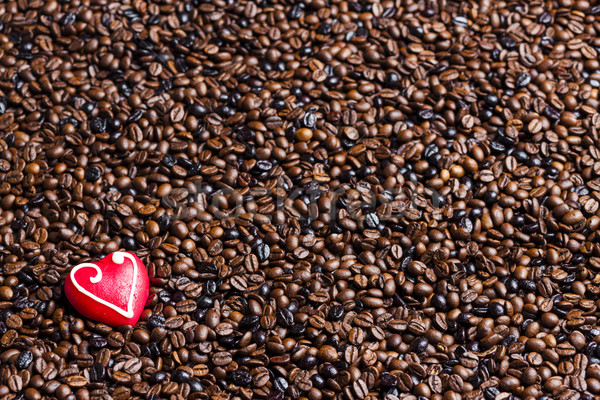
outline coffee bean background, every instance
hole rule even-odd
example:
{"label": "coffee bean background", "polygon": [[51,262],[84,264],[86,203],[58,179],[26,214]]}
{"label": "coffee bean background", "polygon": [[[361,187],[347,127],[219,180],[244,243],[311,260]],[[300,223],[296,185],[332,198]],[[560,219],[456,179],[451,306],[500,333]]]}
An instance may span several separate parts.
{"label": "coffee bean background", "polygon": [[[181,1],[21,0],[0,3],[0,399],[236,399],[589,400],[600,397],[600,247],[599,52],[600,8],[590,1],[493,1],[185,0]],[[66,300],[61,287],[71,267],[121,249],[134,252],[147,264],[152,281],[150,303],[137,325],[112,328],[83,319]]]}

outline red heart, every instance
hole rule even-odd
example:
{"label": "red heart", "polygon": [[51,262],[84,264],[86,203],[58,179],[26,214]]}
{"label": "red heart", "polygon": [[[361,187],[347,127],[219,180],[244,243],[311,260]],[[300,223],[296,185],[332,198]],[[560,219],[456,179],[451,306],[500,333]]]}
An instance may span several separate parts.
{"label": "red heart", "polygon": [[111,326],[128,325],[135,325],[143,311],[149,292],[149,280],[146,268],[140,259],[133,254],[126,252],[115,252],[96,263],[82,263],[73,268],[66,280],[64,288],[66,297],[76,310],[86,317]]}

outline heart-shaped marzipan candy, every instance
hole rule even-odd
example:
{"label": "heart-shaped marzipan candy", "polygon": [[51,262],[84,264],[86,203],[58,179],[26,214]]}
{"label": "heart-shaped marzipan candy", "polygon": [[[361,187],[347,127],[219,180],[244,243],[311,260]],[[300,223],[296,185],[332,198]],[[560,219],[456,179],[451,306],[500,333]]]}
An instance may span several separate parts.
{"label": "heart-shaped marzipan candy", "polygon": [[67,299],[82,315],[93,320],[115,327],[121,325],[135,325],[142,314],[149,292],[149,280],[146,268],[140,259],[132,253],[119,251],[111,254],[96,263],[83,263],[74,267],[66,279],[64,288]]}

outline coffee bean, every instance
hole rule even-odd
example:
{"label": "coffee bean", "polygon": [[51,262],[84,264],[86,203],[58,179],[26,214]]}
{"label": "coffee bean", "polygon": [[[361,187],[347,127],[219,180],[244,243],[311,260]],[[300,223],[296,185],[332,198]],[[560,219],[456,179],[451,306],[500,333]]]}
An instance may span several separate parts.
{"label": "coffee bean", "polygon": [[289,309],[285,308],[279,308],[277,311],[277,319],[279,323],[283,326],[288,327],[294,324],[294,318],[292,313]]}
{"label": "coffee bean", "polygon": [[109,344],[108,343],[107,339],[100,337],[94,337],[90,339],[90,345],[97,348],[102,348],[107,346]]}
{"label": "coffee bean", "polygon": [[289,384],[285,378],[281,377],[276,377],[273,383],[273,386],[276,390],[280,392],[284,392],[288,389],[289,385]]}
{"label": "coffee bean", "polygon": [[151,383],[160,383],[166,379],[167,379],[168,375],[163,371],[159,371],[155,372],[151,375],[150,380]]}
{"label": "coffee bean", "polygon": [[149,318],[148,322],[150,326],[154,328],[159,327],[161,328],[165,326],[165,319],[163,316],[159,315],[153,315]]}
{"label": "coffee bean", "polygon": [[329,363],[323,363],[321,369],[321,374],[326,378],[335,378],[338,376],[339,372],[337,368],[333,365]]}
{"label": "coffee bean", "polygon": [[522,87],[526,86],[531,82],[531,78],[529,74],[527,73],[523,73],[519,75],[516,80],[516,84],[518,87]]}
{"label": "coffee bean", "polygon": [[428,341],[425,337],[417,339],[415,342],[413,342],[412,346],[415,352],[419,353],[425,351],[428,345]]}
{"label": "coffee bean", "polygon": [[232,379],[233,383],[239,386],[246,386],[250,384],[252,379],[252,377],[249,372],[241,369],[237,369],[239,370],[235,370],[232,374]]}
{"label": "coffee bean", "polygon": [[367,385],[364,380],[360,379],[359,379],[353,383],[352,388],[354,393],[356,397],[360,399],[364,399],[367,395],[368,393],[368,389]]}
{"label": "coffee bean", "polygon": [[17,375],[10,375],[8,378],[8,385],[9,389],[13,392],[18,393],[22,390],[23,386],[23,381],[21,376]]}
{"label": "coffee bean", "polygon": [[32,352],[28,350],[24,350],[26,351],[21,352],[17,358],[15,362],[15,367],[19,369],[24,369],[28,367],[31,363],[32,362],[34,357]]}
{"label": "coffee bean", "polygon": [[253,382],[255,386],[260,388],[261,387],[265,386],[269,381],[269,374],[267,369],[263,367],[258,367],[253,375]]}
{"label": "coffee bean", "polygon": [[90,375],[90,380],[94,382],[99,382],[103,381],[104,378],[106,373],[105,367],[101,364],[96,363],[91,366],[89,373]]}
{"label": "coffee bean", "polygon": [[257,245],[256,251],[256,255],[257,255],[259,261],[262,262],[266,261],[269,257],[270,253],[270,249],[268,245],[264,243],[262,243]]}
{"label": "coffee bean", "polygon": [[8,328],[13,329],[17,329],[21,328],[23,324],[23,320],[22,319],[19,315],[13,314],[8,316],[4,322]]}
{"label": "coffee bean", "polygon": [[190,391],[193,393],[203,392],[204,391],[204,387],[200,381],[196,380],[191,380],[189,383]]}
{"label": "coffee bean", "polygon": [[173,373],[171,377],[172,380],[178,383],[187,383],[190,381],[191,377],[189,373],[183,370],[179,369],[178,369],[173,372]]}
{"label": "coffee bean", "polygon": [[[111,375],[112,380],[118,384],[123,384],[121,385],[128,384],[131,380],[131,376],[128,374],[124,372],[120,371],[116,371]],[[79,385],[79,381],[77,381],[78,383]]]}
{"label": "coffee bean", "polygon": [[87,380],[84,376],[77,375],[73,375],[68,377],[65,382],[71,387],[76,388],[84,387],[88,383]]}
{"label": "coffee bean", "polygon": [[212,359],[212,361],[215,365],[220,366],[224,366],[230,364],[232,360],[232,357],[230,353],[224,352],[217,352],[219,353],[215,353]]}
{"label": "coffee bean", "polygon": [[123,369],[124,371],[129,374],[133,374],[137,372],[141,369],[142,365],[142,363],[140,359],[136,358],[133,358],[124,363]]}
{"label": "coffee bean", "polygon": [[11,288],[7,286],[0,286],[0,299],[2,299],[4,301],[9,301],[12,299],[13,295],[14,292],[13,292],[12,288]]}
{"label": "coffee bean", "polygon": [[327,345],[320,347],[318,354],[319,359],[323,361],[332,362],[337,360],[338,358],[338,354],[334,347]]}

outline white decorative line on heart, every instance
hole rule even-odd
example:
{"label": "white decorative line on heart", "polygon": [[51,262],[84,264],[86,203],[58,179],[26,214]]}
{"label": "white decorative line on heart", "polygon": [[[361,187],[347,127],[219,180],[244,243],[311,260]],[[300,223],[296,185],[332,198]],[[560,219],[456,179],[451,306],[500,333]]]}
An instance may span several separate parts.
{"label": "white decorative line on heart", "polygon": [[73,268],[70,274],[71,279],[75,287],[82,293],[96,301],[112,309],[127,318],[132,318],[134,315],[132,307],[133,305],[134,290],[137,276],[137,262],[131,255],[125,252],[116,252],[112,254],[112,261],[117,264],[123,264],[126,257],[132,262],[134,270],[132,287],[127,306],[127,310],[123,310],[123,309],[98,297],[81,286],[77,281],[74,274],[81,268],[90,267],[96,270],[96,275],[90,278],[90,283],[99,283],[102,279],[102,272],[96,264],[90,263],[82,263]]}

